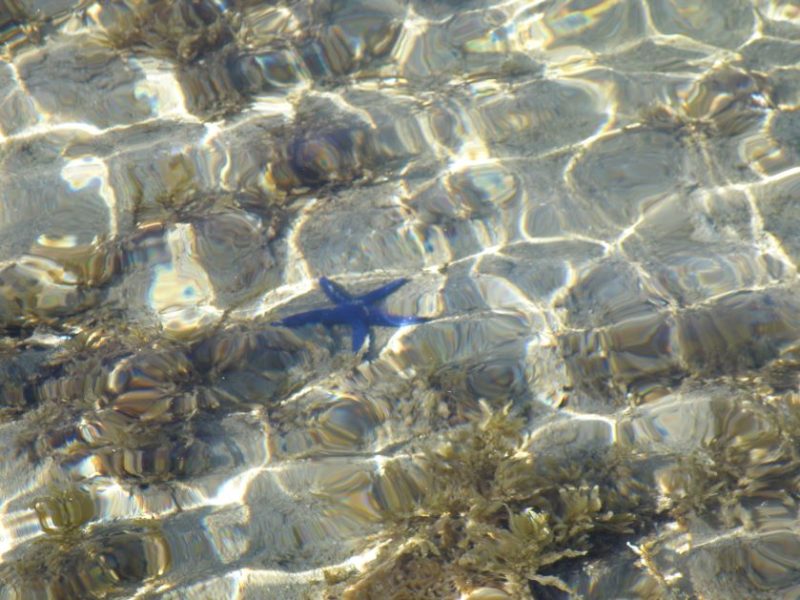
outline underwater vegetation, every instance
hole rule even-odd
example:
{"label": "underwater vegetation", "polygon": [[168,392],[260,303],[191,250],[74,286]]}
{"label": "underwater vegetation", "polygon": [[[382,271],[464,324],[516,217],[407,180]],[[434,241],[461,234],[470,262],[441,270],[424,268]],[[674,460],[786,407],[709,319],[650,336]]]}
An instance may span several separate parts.
{"label": "underwater vegetation", "polygon": [[[763,505],[775,501],[792,515],[800,498],[800,453],[796,447],[800,431],[800,398],[795,391],[778,393],[759,379],[756,391],[728,380],[728,394],[717,395],[710,405],[715,418],[708,436],[688,453],[685,448],[647,454],[625,440],[604,449],[559,456],[537,446],[524,431],[526,419],[509,407],[492,410],[485,401],[469,423],[423,445],[413,458],[388,462],[377,485],[385,527],[377,557],[360,572],[330,570],[329,598],[464,598],[487,599],[554,597],[575,598],[602,598],[601,586],[591,584],[591,566],[596,557],[623,554],[638,573],[635,587],[643,597],[692,598],[702,592],[684,576],[692,567],[690,542],[678,553],[669,545],[677,538],[691,540],[693,531],[698,540],[721,527],[743,533],[757,531],[772,512]],[[761,597],[758,586],[767,584],[748,574],[752,597]],[[726,546],[719,552],[735,552]]]}
{"label": "underwater vegetation", "polygon": [[44,531],[47,535],[28,546],[22,554],[9,557],[0,568],[0,579],[12,597],[27,598],[47,597],[56,599],[121,597],[129,594],[143,583],[156,580],[169,570],[171,561],[169,544],[159,528],[158,523],[151,520],[136,520],[121,524],[105,524],[91,523],[97,516],[94,501],[90,493],[78,486],[69,486],[62,489],[53,489],[52,493],[36,501],[34,508]]}
{"label": "underwater vegetation", "polygon": [[[345,598],[450,598],[476,591],[475,598],[530,597],[530,580],[568,592],[568,584],[548,571],[560,561],[586,556],[603,541],[641,531],[649,521],[643,518],[644,495],[640,485],[621,476],[625,471],[624,462],[605,456],[584,457],[583,462],[562,464],[552,458],[538,459],[528,448],[530,440],[523,433],[525,420],[512,413],[510,406],[494,411],[484,402],[481,413],[468,425],[460,428],[424,450],[412,466],[400,463],[388,464],[383,478],[384,516],[390,533],[377,558],[364,572],[333,595]],[[414,492],[405,495],[393,481]]]}

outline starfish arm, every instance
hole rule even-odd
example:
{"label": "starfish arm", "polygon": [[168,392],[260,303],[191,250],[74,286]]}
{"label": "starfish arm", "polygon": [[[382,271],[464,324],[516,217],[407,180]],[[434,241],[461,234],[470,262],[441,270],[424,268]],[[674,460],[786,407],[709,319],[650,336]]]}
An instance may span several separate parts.
{"label": "starfish arm", "polygon": [[318,309],[296,314],[285,318],[273,323],[273,325],[279,325],[287,327],[299,327],[313,323],[321,323],[329,309]]}
{"label": "starfish arm", "polygon": [[321,277],[319,280],[320,285],[327,297],[334,303],[339,304],[349,302],[353,300],[353,296],[340,285],[325,277]]}
{"label": "starfish arm", "polygon": [[424,323],[430,320],[426,317],[393,315],[382,311],[376,311],[370,314],[370,324],[377,326],[390,327],[400,327],[408,325]]}
{"label": "starfish arm", "polygon": [[353,307],[345,306],[323,309],[317,309],[296,314],[285,318],[273,324],[288,327],[300,327],[309,324],[320,324],[329,325],[350,323],[353,319]]}
{"label": "starfish arm", "polygon": [[368,325],[365,321],[359,320],[352,323],[352,350],[355,354],[361,348],[368,334]]}
{"label": "starfish arm", "polygon": [[401,278],[378,288],[358,297],[357,300],[366,304],[373,304],[385,298],[407,283],[408,283],[409,279]]}

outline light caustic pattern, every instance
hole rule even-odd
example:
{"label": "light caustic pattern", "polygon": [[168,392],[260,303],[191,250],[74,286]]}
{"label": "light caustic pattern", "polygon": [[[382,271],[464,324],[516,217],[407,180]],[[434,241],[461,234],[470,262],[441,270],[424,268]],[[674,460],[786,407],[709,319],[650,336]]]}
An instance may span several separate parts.
{"label": "light caustic pattern", "polygon": [[[798,595],[800,575],[797,503],[800,486],[799,285],[800,236],[800,10],[790,0],[350,0],[139,2],[0,0],[0,444],[0,598],[532,598],[551,592],[593,598],[772,598]],[[287,316],[330,306],[318,285],[327,276],[356,297],[397,279],[410,280],[384,301],[387,313],[421,317],[409,327],[375,327],[354,353],[348,327],[280,327]]]}

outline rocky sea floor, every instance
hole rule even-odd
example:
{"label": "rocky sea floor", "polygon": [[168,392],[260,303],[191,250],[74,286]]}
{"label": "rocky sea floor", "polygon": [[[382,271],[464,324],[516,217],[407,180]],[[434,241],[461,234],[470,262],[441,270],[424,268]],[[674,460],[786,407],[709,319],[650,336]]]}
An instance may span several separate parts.
{"label": "rocky sea floor", "polygon": [[[415,599],[800,598],[800,10],[794,0],[185,0],[0,0],[0,446],[0,600],[135,598]],[[295,327],[290,315],[322,310],[400,279],[409,280],[374,309],[425,321],[396,327],[372,327],[363,346],[347,324],[326,326],[318,311]]]}

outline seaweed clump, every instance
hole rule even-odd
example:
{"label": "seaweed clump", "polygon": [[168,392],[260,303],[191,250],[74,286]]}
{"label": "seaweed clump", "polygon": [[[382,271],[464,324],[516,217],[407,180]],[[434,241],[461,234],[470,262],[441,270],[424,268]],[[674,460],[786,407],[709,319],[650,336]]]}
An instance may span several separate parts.
{"label": "seaweed clump", "polygon": [[95,599],[129,595],[143,583],[155,581],[168,572],[172,565],[171,549],[157,522],[147,519],[136,519],[126,522],[100,523],[95,521],[99,516],[96,501],[90,492],[79,486],[69,485],[64,489],[53,488],[51,493],[36,500],[33,507],[38,517],[44,535],[6,555],[0,567],[0,588],[6,589],[12,598],[20,597],[77,598]]}
{"label": "seaweed clump", "polygon": [[[554,459],[536,458],[529,449],[530,440],[522,433],[525,421],[511,413],[510,407],[494,412],[482,401],[482,411],[469,425],[450,432],[445,440],[424,449],[416,463],[423,475],[415,476],[412,469],[394,462],[384,469],[382,487],[395,493],[383,495],[395,500],[385,512],[390,538],[366,571],[330,593],[345,598],[428,598],[479,597],[484,598],[531,597],[530,581],[571,592],[563,580],[546,572],[560,561],[585,556],[604,540],[631,533],[644,522],[636,513],[642,497],[629,474],[621,472],[621,461],[609,460],[609,456],[584,457],[580,464],[564,464]],[[416,480],[416,496],[403,514],[398,489],[412,489],[411,480]]]}
{"label": "seaweed clump", "polygon": [[154,56],[172,59],[180,63],[189,63],[203,57],[209,52],[220,48],[233,39],[237,25],[228,12],[219,9],[214,3],[203,1],[187,3],[143,3],[137,4],[123,3],[104,5],[99,13],[98,19],[105,30],[106,39],[111,46],[120,49],[133,48]]}
{"label": "seaweed clump", "polygon": [[800,394],[791,392],[758,394],[751,400],[723,401],[715,406],[717,432],[688,454],[677,456],[673,467],[664,470],[658,479],[664,495],[660,508],[685,525],[700,519],[715,526],[728,529],[742,525],[748,528],[753,527],[751,511],[762,502],[776,500],[788,506],[797,505],[800,486],[800,452],[797,441],[800,430]]}

